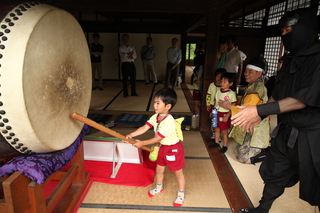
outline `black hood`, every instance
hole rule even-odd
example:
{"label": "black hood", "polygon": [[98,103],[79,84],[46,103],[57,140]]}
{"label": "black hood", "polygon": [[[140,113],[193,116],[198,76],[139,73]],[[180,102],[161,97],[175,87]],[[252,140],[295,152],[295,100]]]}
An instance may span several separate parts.
{"label": "black hood", "polygon": [[285,27],[292,26],[292,32],[281,36],[286,50],[290,51],[291,54],[295,54],[308,46],[316,40],[318,36],[318,21],[317,17],[315,13],[309,9],[303,8],[305,9],[299,9],[292,11],[288,12],[280,19],[279,23],[279,27]]}

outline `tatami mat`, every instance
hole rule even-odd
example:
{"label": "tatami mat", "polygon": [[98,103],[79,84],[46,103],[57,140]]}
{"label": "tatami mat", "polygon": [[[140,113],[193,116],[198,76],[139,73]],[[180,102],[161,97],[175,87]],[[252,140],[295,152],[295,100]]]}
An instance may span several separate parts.
{"label": "tatami mat", "polygon": [[[103,86],[104,90],[100,91],[99,89],[92,91],[92,94],[90,108],[92,110],[100,110],[104,109],[106,110],[129,111],[153,111],[153,97],[154,93],[163,88],[164,84],[155,85],[151,84],[147,85],[143,82],[136,82],[136,88],[138,96],[130,96],[130,85],[128,86],[129,90],[129,96],[126,98],[123,97],[122,88],[122,81],[107,81]],[[175,90],[177,94],[178,101],[175,107],[171,111],[172,113],[179,112],[190,112],[190,109],[186,100],[183,92],[179,85]]]}
{"label": "tatami mat", "polygon": [[[185,212],[231,212],[228,202],[225,196],[214,168],[202,140],[199,132],[191,131],[183,131],[185,139],[183,143],[185,148],[186,166],[184,170],[186,181],[186,199],[183,207]],[[126,206],[130,209],[118,209],[113,212],[134,212],[132,209],[141,209],[137,212],[142,212],[148,208],[160,211],[169,210],[168,212],[175,212],[175,208],[171,206],[175,199],[178,188],[176,178],[172,172],[166,170],[164,182],[164,191],[153,198],[148,197],[147,192],[154,187],[154,184],[144,187],[140,187],[120,186],[94,182],[84,200],[82,206],[78,212],[93,212],[92,209],[97,210],[93,207],[106,208],[121,208],[116,205]],[[133,129],[113,129],[119,133],[125,135],[135,130]],[[140,139],[147,139],[153,136],[153,131],[149,131],[145,134],[136,138]],[[89,136],[106,136],[106,134],[101,132],[97,132]],[[99,206],[96,204],[103,204],[105,205]],[[127,178],[130,178],[129,173]],[[147,212],[153,212],[149,210]]]}
{"label": "tatami mat", "polygon": [[[175,198],[176,185],[176,181],[172,173],[166,171],[165,184],[165,190],[160,195],[150,199],[145,193],[154,186],[142,187],[134,187],[118,186],[99,183],[94,183],[78,212],[82,213],[115,212],[119,213],[170,212],[184,211],[189,212],[231,212],[230,208],[211,161],[199,131],[184,131],[185,142],[184,142],[186,159],[187,165],[185,171],[187,181],[186,194],[186,201],[184,206],[178,210],[172,207],[172,203]],[[145,112],[150,99],[153,85],[146,85],[142,82],[137,82],[137,90],[139,97],[129,97],[125,99],[122,94],[115,98],[122,88],[121,82],[106,82],[104,91],[93,91],[93,95],[101,97],[92,97],[92,106],[96,104],[103,108],[110,102],[110,104],[104,112],[108,114],[112,111],[113,117],[109,120],[114,120],[123,112],[132,111],[132,113],[146,113],[153,114],[153,102],[149,107],[149,112]],[[258,172],[260,162],[255,165],[239,163],[235,158],[235,143],[231,138],[229,141],[229,149],[225,155],[253,205],[257,206],[261,197],[263,188],[263,183]],[[320,212],[299,198],[299,183],[296,186],[286,189],[285,193],[279,198],[274,203],[270,213],[299,212],[309,213]],[[178,102],[171,112],[174,114],[191,114],[188,104],[181,88],[177,87]],[[135,129],[116,128],[116,125],[114,129],[124,135],[128,134]],[[146,139],[152,137],[154,133],[150,130],[145,135],[137,137],[139,139]],[[93,131],[92,136],[104,136],[107,134],[97,131]],[[271,118],[271,125],[275,127],[276,119]],[[154,89],[156,91],[162,88],[164,84],[160,84]],[[191,91],[194,87],[189,84],[188,87]],[[97,101],[101,104],[93,103]],[[108,83],[111,87],[108,89]]]}
{"label": "tatami mat", "polygon": [[92,90],[91,100],[90,107],[91,110],[100,110],[104,109],[107,105],[109,103],[121,92],[122,88],[122,82],[120,81],[108,81],[103,84],[103,89],[102,91],[98,89],[94,90]]}

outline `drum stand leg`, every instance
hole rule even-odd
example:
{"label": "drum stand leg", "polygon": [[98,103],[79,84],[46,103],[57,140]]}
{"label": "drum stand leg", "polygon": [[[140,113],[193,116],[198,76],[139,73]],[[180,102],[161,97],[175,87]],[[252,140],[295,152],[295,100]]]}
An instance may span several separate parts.
{"label": "drum stand leg", "polygon": [[[24,176],[19,171],[6,178],[0,178],[0,183],[2,183],[2,188],[0,185],[0,213],[20,213],[24,212],[33,213],[39,213],[60,212],[69,213],[74,211],[78,207],[79,203],[82,199],[84,194],[91,184],[90,179],[90,174],[84,172],[84,161],[83,142],[71,161],[70,169],[67,171],[60,170],[51,175],[44,183],[40,185]],[[45,198],[44,190],[48,183],[53,180],[59,180],[59,183],[47,198]]]}
{"label": "drum stand leg", "polygon": [[116,178],[116,176],[118,172],[119,171],[122,164],[122,159],[120,153],[117,152],[117,142],[113,142],[113,155],[112,172],[112,176],[111,174],[110,178]]}

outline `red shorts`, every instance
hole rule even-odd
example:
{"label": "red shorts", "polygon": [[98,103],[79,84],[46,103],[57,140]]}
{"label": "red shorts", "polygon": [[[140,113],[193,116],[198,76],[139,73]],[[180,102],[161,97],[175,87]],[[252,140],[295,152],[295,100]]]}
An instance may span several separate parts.
{"label": "red shorts", "polygon": [[222,118],[229,112],[218,112],[218,126],[220,129],[221,130],[228,130],[231,126],[231,119],[230,117],[232,116],[229,116],[228,121],[226,122],[222,122]]}
{"label": "red shorts", "polygon": [[179,142],[173,145],[161,145],[158,155],[157,164],[160,166],[166,166],[168,167],[170,171],[177,171],[184,168],[185,166],[185,161],[184,150],[183,146],[181,142]]}
{"label": "red shorts", "polygon": [[193,95],[192,99],[195,100],[201,101],[200,100],[201,95],[200,90],[193,90]]}

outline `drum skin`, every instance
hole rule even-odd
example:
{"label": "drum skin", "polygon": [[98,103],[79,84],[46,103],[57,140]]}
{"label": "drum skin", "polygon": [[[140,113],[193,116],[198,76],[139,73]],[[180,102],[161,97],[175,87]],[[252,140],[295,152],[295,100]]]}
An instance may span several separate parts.
{"label": "drum skin", "polygon": [[52,152],[66,148],[76,139],[84,124],[71,118],[70,113],[77,112],[87,116],[91,97],[91,65],[88,47],[84,34],[77,20],[70,14],[65,11],[49,5],[31,2],[16,6],[1,20],[0,48],[0,130],[3,137],[11,146],[19,152],[25,154]]}

